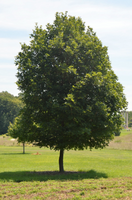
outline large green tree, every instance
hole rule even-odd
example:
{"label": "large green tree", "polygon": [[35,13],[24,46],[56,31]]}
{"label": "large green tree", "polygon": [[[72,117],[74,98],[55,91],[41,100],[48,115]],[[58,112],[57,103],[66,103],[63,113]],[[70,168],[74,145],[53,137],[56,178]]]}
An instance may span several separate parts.
{"label": "large green tree", "polygon": [[32,142],[41,147],[46,146],[52,149],[60,151],[59,164],[59,171],[64,172],[63,159],[64,150],[75,149],[81,150],[88,147],[91,149],[94,148],[102,148],[106,146],[113,137],[113,133],[121,128],[122,120],[121,110],[126,108],[127,104],[122,85],[118,82],[118,78],[112,70],[107,51],[107,47],[103,46],[101,42],[90,27],[86,29],[85,25],[80,18],[76,18],[62,13],[57,13],[53,24],[47,24],[46,29],[36,26],[30,37],[31,39],[29,45],[23,44],[21,46],[21,52],[18,53],[15,62],[17,66],[17,77],[18,79],[17,84],[23,95],[23,99],[25,106],[23,112],[23,118],[28,119],[22,121],[23,126],[28,124],[27,131],[28,136],[27,141]]}
{"label": "large green tree", "polygon": [[13,122],[13,121],[18,114],[20,109],[22,108],[22,104],[21,100],[17,97],[14,96],[7,92],[1,92],[0,95],[0,135],[3,134],[7,133],[7,130],[10,122],[14,123]]}

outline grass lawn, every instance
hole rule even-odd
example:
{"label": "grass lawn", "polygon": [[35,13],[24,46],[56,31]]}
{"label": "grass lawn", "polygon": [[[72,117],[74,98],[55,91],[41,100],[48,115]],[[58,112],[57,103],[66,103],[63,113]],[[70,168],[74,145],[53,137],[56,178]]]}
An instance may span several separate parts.
{"label": "grass lawn", "polygon": [[[129,141],[131,143],[131,139],[132,131],[128,132],[123,131],[121,136],[115,137],[113,144],[111,143],[109,147],[102,150],[95,150],[95,149],[91,151],[87,150],[81,151],[65,151],[64,158],[64,167],[67,173],[63,174],[58,173],[58,162],[59,152],[52,151],[46,148],[30,147],[26,147],[26,154],[22,154],[22,147],[18,146],[5,146],[0,146],[0,199],[45,199],[49,200],[56,199],[91,199],[97,200],[108,199],[128,199],[132,199],[132,153],[131,148],[126,150],[123,145]],[[111,145],[116,144],[116,149]],[[117,148],[117,144],[121,148]],[[118,139],[122,142],[117,142]],[[1,142],[2,144],[2,138],[0,138]]]}
{"label": "grass lawn", "polygon": [[121,136],[125,136],[131,133],[132,133],[132,129],[128,129],[127,131],[127,129],[123,129],[121,132]]}
{"label": "grass lawn", "polygon": [[[125,177],[132,177],[132,152],[129,150],[115,150],[111,149],[95,150],[95,149],[91,151],[87,150],[81,151],[65,151],[64,158],[64,167],[66,171],[85,172],[85,176],[88,178],[92,178]],[[0,167],[0,181],[16,181],[20,180],[27,181],[34,179],[35,180],[48,180],[43,176],[39,177],[36,175],[30,173],[30,172],[47,171],[58,171],[58,161],[59,153],[45,148],[29,147],[26,148],[26,154],[22,154],[22,147],[0,147],[0,158],[1,162]],[[27,176],[23,177],[23,173],[29,174]]]}
{"label": "grass lawn", "polygon": [[121,135],[120,136],[116,136],[113,141],[110,142],[109,147],[110,148],[114,149],[127,150],[132,150],[132,129],[129,130],[131,131],[128,131],[124,129],[124,130],[121,131]]}

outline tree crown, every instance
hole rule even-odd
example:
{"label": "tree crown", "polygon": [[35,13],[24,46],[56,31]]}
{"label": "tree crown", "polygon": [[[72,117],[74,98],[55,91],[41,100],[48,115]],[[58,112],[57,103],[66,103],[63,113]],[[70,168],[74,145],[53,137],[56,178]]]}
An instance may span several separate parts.
{"label": "tree crown", "polygon": [[28,119],[30,136],[27,140],[31,141],[35,141],[38,146],[49,146],[55,150],[64,149],[81,149],[89,147],[101,148],[107,145],[110,139],[112,139],[114,131],[120,129],[122,121],[121,110],[126,108],[127,104],[122,85],[118,82],[118,78],[112,70],[107,51],[107,47],[103,47],[101,42],[91,28],[85,28],[85,23],[82,22],[81,18],[77,18],[61,13],[56,13],[55,20],[52,25],[48,24],[44,30],[36,25],[35,29],[30,36],[31,40],[29,45],[23,44],[21,46],[21,52],[19,52],[15,62],[18,67],[17,77],[18,79],[17,84],[23,95],[23,100],[25,104],[25,107],[23,111],[23,116]]}

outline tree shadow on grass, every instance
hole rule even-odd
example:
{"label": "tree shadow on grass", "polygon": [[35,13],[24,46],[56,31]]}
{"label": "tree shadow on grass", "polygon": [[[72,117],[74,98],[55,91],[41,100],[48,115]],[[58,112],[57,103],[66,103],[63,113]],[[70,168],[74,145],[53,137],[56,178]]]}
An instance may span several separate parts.
{"label": "tree shadow on grass", "polygon": [[18,182],[27,181],[40,181],[57,180],[61,181],[68,180],[76,180],[91,179],[108,178],[107,174],[101,172],[97,172],[93,170],[89,170],[91,171],[83,171],[79,172],[67,171],[63,173],[61,173],[57,171],[43,171],[39,172],[33,171],[31,172],[27,171],[8,172],[4,172],[0,173],[0,181],[4,182],[9,181]]}
{"label": "tree shadow on grass", "polygon": [[2,155],[23,155],[30,154],[32,153],[25,153],[23,154],[23,152],[19,152],[19,153],[14,152],[12,153],[0,153]]}

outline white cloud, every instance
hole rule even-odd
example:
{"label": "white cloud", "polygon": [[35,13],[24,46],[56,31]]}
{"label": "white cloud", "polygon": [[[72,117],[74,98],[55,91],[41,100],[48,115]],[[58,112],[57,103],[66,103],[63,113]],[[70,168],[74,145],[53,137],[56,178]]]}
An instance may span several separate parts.
{"label": "white cloud", "polygon": [[0,92],[4,91],[8,91],[9,93],[13,95],[18,96],[18,92],[19,94],[20,92],[17,88],[17,84],[16,86],[15,82],[11,82],[13,83],[9,83],[1,84],[0,82]]}
{"label": "white cloud", "polygon": [[62,0],[51,0],[47,1],[39,0],[14,0],[8,1],[10,0],[5,0],[2,2],[0,2],[1,11],[0,14],[1,21],[0,23],[0,27],[6,28],[23,29],[30,30],[34,28],[35,22],[37,22],[45,26],[48,22],[52,23],[54,19],[55,12],[59,11],[60,12],[69,11],[67,12],[71,15],[79,16],[85,21],[87,25],[91,25],[91,27],[95,27],[97,29],[103,29],[120,28],[124,24],[125,27],[128,27],[130,25],[132,16],[132,12],[131,8],[124,9],[119,7],[93,5],[87,1],[86,2],[82,1],[78,2],[77,4],[75,0],[66,0],[68,1]]}
{"label": "white cloud", "polygon": [[[0,59],[10,59],[14,60],[15,58],[15,57],[21,49],[21,48],[20,42],[23,43],[23,39],[12,39],[4,38],[0,38]],[[29,41],[28,42],[28,38],[26,41],[24,41],[27,45]]]}
{"label": "white cloud", "polygon": [[126,86],[125,84],[124,93],[125,94],[126,94],[128,105],[128,109],[126,110],[131,111],[132,111],[132,102],[131,104],[132,100],[132,96],[131,89],[131,84],[127,84]]}
{"label": "white cloud", "polygon": [[7,28],[22,29],[29,30],[33,29],[36,22],[40,23],[38,24],[46,25],[48,22],[52,22],[54,18],[55,12],[57,12],[59,7],[62,6],[64,2],[60,1],[56,1],[50,0],[51,1],[35,0],[23,0],[15,1],[17,0],[9,1],[5,0],[4,2],[0,3],[0,6],[4,8],[3,9],[0,15],[1,21],[0,26],[4,28],[6,27]]}
{"label": "white cloud", "polygon": [[14,65],[16,64],[8,63],[10,64],[0,63],[0,67],[1,73],[2,75],[2,71],[7,70],[11,70],[9,69],[15,70],[18,68]]}
{"label": "white cloud", "polygon": [[17,86],[15,82],[17,81],[16,72],[16,66],[12,64],[0,64],[0,92],[3,91],[7,91],[12,94],[17,96],[19,92],[19,89],[18,91]]}

